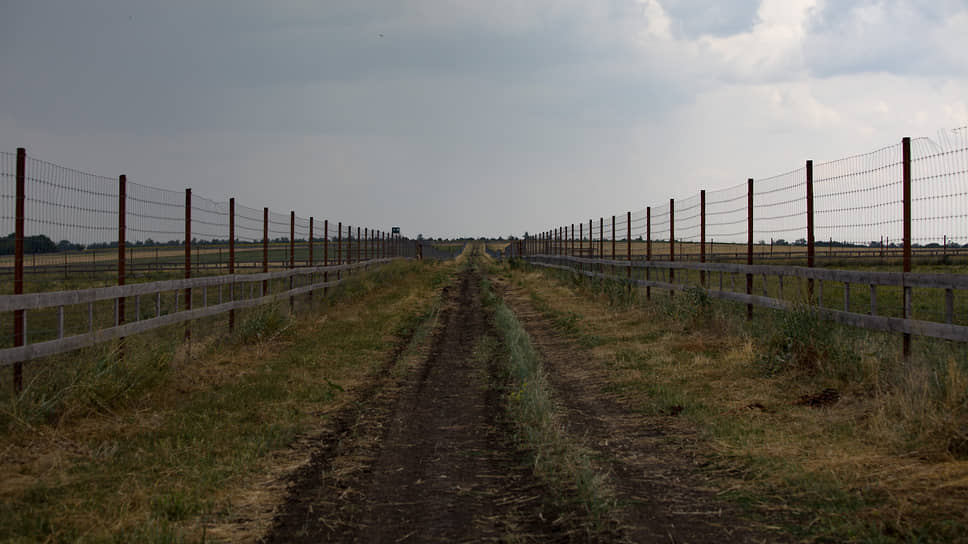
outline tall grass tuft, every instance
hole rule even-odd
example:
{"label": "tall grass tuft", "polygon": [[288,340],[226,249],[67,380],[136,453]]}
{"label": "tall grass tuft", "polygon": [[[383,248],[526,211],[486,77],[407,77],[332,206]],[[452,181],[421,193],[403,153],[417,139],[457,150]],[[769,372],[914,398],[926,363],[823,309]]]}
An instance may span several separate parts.
{"label": "tall grass tuft", "polygon": [[488,281],[484,279],[482,283],[484,303],[493,310],[493,322],[500,336],[506,352],[504,369],[510,379],[506,397],[508,415],[513,424],[515,442],[528,453],[534,474],[553,488],[572,496],[590,517],[591,523],[587,530],[594,532],[604,530],[613,520],[616,503],[601,474],[594,469],[587,453],[578,444],[568,437],[556,417],[557,408],[552,397],[552,390],[545,378],[540,358],[527,333],[509,308],[493,294]]}
{"label": "tall grass tuft", "polygon": [[0,408],[0,430],[7,433],[14,426],[31,427],[43,424],[56,425],[67,419],[101,413],[109,413],[136,400],[142,392],[158,384],[168,375],[175,352],[173,344],[124,350],[124,356],[115,344],[110,348],[90,349],[83,357],[73,356],[70,367],[58,359],[38,364],[38,370],[18,395],[10,397],[7,406]]}

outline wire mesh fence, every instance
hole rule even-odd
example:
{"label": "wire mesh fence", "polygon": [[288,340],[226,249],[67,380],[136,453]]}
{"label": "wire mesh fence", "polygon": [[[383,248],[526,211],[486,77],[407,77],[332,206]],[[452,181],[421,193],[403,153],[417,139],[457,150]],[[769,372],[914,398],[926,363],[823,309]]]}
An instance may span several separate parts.
{"label": "wire mesh fence", "polygon": [[[294,266],[314,266],[394,256],[415,255],[417,250],[404,238],[395,237],[384,243],[376,240],[377,233],[391,230],[346,226],[341,233],[328,221],[244,205],[230,200],[145,185],[119,177],[109,177],[64,167],[23,154],[23,164],[18,173],[18,153],[0,152],[0,228],[4,237],[0,246],[0,275],[10,277],[16,270],[17,173],[23,176],[23,292],[44,292],[64,285],[94,287],[134,281],[181,277],[187,269],[192,276],[285,269]],[[0,294],[13,293],[12,282],[7,281]],[[118,273],[123,265],[124,277],[119,281]],[[310,221],[315,228],[310,241]],[[118,255],[123,242],[124,259]]]}
{"label": "wire mesh fence", "polygon": [[[751,252],[756,262],[782,260],[806,264],[809,241],[820,263],[832,263],[850,259],[887,261],[902,259],[904,240],[904,192],[906,167],[912,233],[909,241],[915,258],[946,258],[968,254],[968,127],[939,132],[936,138],[914,138],[870,152],[805,166],[780,174],[673,199],[643,209],[617,214],[614,234],[608,220],[601,229],[609,236],[633,241],[629,249],[636,258],[650,254],[653,260],[676,259],[744,262]],[[551,244],[559,254],[592,255],[587,243],[579,243],[600,227],[594,221],[591,230],[587,223],[579,223],[574,237],[568,224],[562,229],[544,230],[542,236],[560,242]],[[909,145],[909,159],[905,162],[904,145]],[[812,219],[813,235],[808,231]],[[748,248],[750,238],[755,246]]]}

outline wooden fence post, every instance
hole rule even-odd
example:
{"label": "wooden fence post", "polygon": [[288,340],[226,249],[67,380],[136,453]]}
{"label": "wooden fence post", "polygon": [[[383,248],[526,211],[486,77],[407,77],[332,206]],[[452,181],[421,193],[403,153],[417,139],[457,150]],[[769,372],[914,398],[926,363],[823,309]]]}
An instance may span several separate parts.
{"label": "wooden fence post", "polygon": [[[753,226],[754,218],[753,213],[754,199],[753,178],[748,178],[748,207],[747,228],[748,232],[747,249],[747,265],[753,265]],[[753,283],[753,274],[749,272],[746,276],[746,291],[748,295],[752,295]],[[747,306],[747,319],[751,321],[753,313],[753,306],[750,302]]]}
{"label": "wooden fence post", "polygon": [[[235,274],[235,199],[233,196],[229,201],[229,274]],[[235,310],[234,308],[229,311],[229,329],[230,333],[234,331],[235,323]],[[234,295],[235,287],[234,283],[230,283],[231,293],[229,297],[230,301],[234,301]]]}
{"label": "wooden fence post", "polygon": [[[185,242],[184,246],[185,254],[185,266],[184,275],[185,279],[191,279],[191,192],[191,188],[187,188],[185,193],[186,197],[185,212]],[[192,310],[192,289],[189,287],[185,289],[185,310]],[[191,341],[191,322],[186,320],[185,333],[184,337],[186,341]]]}
{"label": "wooden fence post", "polygon": [[[912,255],[911,204],[911,182],[912,176],[911,141],[909,137],[903,137],[902,142],[902,158],[903,224],[903,273],[910,273],[912,265],[911,259]],[[912,316],[912,287],[904,286],[903,291],[903,317],[909,320]],[[903,333],[903,355],[905,359],[909,358],[911,350],[911,333]]]}
{"label": "wooden fence post", "polygon": [[[815,267],[815,242],[814,219],[814,205],[813,164],[813,160],[806,160],[806,175],[807,237],[807,265],[809,269]],[[814,288],[814,281],[812,278],[807,281],[807,292],[809,304],[813,302]]]}
{"label": "wooden fence post", "polygon": [[[16,178],[15,225],[14,294],[22,294],[24,290],[24,249],[25,227],[25,184],[26,152],[25,148],[18,148],[16,159]],[[14,310],[13,318],[14,324],[14,346],[19,347],[25,344],[24,310]],[[22,391],[23,373],[23,366],[21,362],[16,362],[13,369],[13,385],[14,393],[18,394]]]}
{"label": "wooden fence post", "polygon": [[[328,223],[328,219],[324,219],[324,225],[323,262],[324,267],[329,267],[329,244]],[[323,277],[324,283],[328,281],[328,270],[324,272]],[[324,288],[324,298],[328,292],[328,288]]]}
{"label": "wooden fence post", "polygon": [[[341,266],[343,257],[342,246],[342,223],[338,221],[337,249],[337,259],[336,264]],[[337,270],[337,281],[341,280],[341,270]]]}
{"label": "wooden fence post", "polygon": [[[706,194],[705,190],[701,190],[700,195],[700,262],[705,264],[706,260]],[[702,287],[706,288],[706,270],[700,270],[700,282]]]}
{"label": "wooden fence post", "polygon": [[575,238],[575,234],[574,223],[572,223],[571,226],[571,237],[570,235],[571,240],[570,247],[571,245],[570,252],[572,257],[576,256]]}

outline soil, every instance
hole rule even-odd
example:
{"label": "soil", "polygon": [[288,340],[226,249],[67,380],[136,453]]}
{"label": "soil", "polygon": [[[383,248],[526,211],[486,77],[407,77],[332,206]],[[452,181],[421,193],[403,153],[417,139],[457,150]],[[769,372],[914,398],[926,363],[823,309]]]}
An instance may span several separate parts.
{"label": "soil", "polygon": [[354,413],[345,413],[309,463],[293,475],[289,497],[264,542],[409,542],[566,541],[577,538],[569,522],[574,514],[555,510],[546,499],[551,492],[536,481],[509,439],[507,427],[503,424],[497,361],[475,357],[474,348],[481,338],[493,333],[481,301],[478,276],[470,269],[462,271],[454,284],[444,289],[445,304],[426,359],[395,381],[389,377],[364,398]]}
{"label": "soil", "polygon": [[263,542],[402,542],[563,541],[614,540],[638,542],[776,542],[790,539],[744,517],[737,507],[716,498],[717,488],[693,466],[697,445],[694,435],[674,423],[675,417],[653,418],[630,412],[619,399],[602,392],[607,381],[603,367],[576,348],[531,306],[526,292],[497,281],[496,285],[535,341],[563,415],[560,419],[570,437],[588,448],[620,502],[622,527],[605,535],[585,533],[581,511],[567,511],[569,501],[551,500],[553,491],[535,479],[523,453],[513,447],[510,428],[503,420],[499,361],[474,353],[482,337],[495,336],[482,303],[477,273],[468,267],[443,292],[444,307],[426,355],[402,370],[391,361],[382,376],[359,398],[359,402],[336,417],[331,431],[322,436],[310,462],[292,474],[288,497]]}

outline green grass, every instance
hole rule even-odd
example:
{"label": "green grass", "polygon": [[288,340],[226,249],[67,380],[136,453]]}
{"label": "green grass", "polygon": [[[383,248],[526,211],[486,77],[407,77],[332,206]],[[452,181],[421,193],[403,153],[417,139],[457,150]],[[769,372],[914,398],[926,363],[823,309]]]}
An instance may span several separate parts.
{"label": "green grass", "polygon": [[[529,336],[512,312],[492,291],[489,281],[485,278],[481,281],[485,304],[493,313],[493,321],[505,353],[503,358],[508,379],[506,398],[508,415],[513,424],[515,441],[527,454],[536,477],[559,492],[554,499],[564,504],[578,504],[588,516],[584,528],[589,535],[602,534],[616,522],[616,500],[601,474],[592,465],[589,454],[565,433],[558,420],[560,416],[552,397],[551,387],[546,381],[539,355],[532,345]],[[486,349],[497,349],[496,344],[486,344]]]}
{"label": "green grass", "polygon": [[[323,424],[326,414],[348,401],[350,393],[385,363],[394,344],[427,328],[426,321],[433,319],[435,285],[443,267],[413,262],[400,262],[366,273],[357,274],[327,296],[301,301],[292,317],[284,304],[241,312],[235,336],[198,334],[192,359],[183,361],[185,347],[176,341],[154,345],[164,334],[131,339],[124,360],[110,349],[26,365],[29,387],[17,398],[6,392],[0,400],[0,427],[6,454],[0,477],[8,483],[0,488],[0,541],[100,542],[105,541],[179,542],[200,540],[206,525],[235,516],[237,495],[267,468],[271,453],[285,451],[297,436]],[[180,338],[180,328],[170,336]]]}

